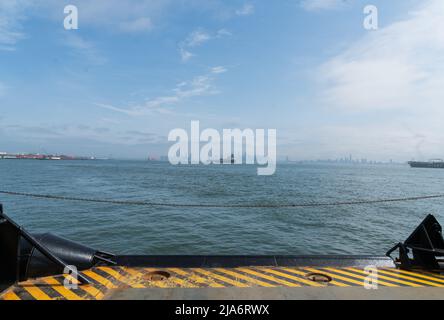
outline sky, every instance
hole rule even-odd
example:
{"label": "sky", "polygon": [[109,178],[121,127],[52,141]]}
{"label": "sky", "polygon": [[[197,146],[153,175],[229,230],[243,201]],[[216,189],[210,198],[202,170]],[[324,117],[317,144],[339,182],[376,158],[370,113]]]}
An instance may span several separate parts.
{"label": "sky", "polygon": [[[171,144],[166,137],[175,128],[190,130],[191,120],[199,120],[202,128],[228,129],[241,128],[277,129],[278,158],[288,157],[293,160],[339,158],[352,154],[354,158],[403,161],[444,158],[444,0],[283,0],[277,1],[231,0],[0,0],[0,152],[28,152],[130,158],[166,155]],[[363,27],[364,7],[371,4],[378,8],[379,29],[369,31]],[[74,4],[79,12],[78,30],[64,30],[64,6]]]}

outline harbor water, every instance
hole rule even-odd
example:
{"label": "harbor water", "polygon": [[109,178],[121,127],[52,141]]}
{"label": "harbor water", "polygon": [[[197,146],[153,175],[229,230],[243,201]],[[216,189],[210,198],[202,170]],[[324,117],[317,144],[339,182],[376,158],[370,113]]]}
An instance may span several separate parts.
{"label": "harbor water", "polygon": [[[249,254],[367,254],[382,255],[396,243],[405,239],[428,213],[433,213],[444,225],[444,199],[344,206],[293,208],[185,208],[155,207],[60,201],[0,195],[6,213],[32,232],[52,232],[90,246],[120,254],[218,254],[222,255]],[[203,166],[173,166],[168,163],[136,161],[64,161],[0,160],[0,189],[9,191],[116,200],[145,201],[160,203],[233,205],[239,204],[272,205],[406,197],[443,194],[444,169],[413,169],[406,165],[301,164],[279,164],[274,176],[257,176],[256,166],[227,165]]]}

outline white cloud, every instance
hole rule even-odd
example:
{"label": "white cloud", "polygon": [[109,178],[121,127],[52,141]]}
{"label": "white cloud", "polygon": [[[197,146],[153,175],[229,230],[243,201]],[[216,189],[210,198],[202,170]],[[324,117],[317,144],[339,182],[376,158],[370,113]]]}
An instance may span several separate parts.
{"label": "white cloud", "polygon": [[247,3],[242,8],[238,9],[235,11],[236,15],[241,16],[247,16],[253,14],[255,9],[254,5]]}
{"label": "white cloud", "polygon": [[97,0],[93,1],[87,0],[73,0],[69,1],[51,0],[32,0],[39,4],[40,13],[47,17],[49,14],[53,20],[60,21],[60,13],[64,6],[68,4],[72,4],[77,6],[79,10],[79,28],[88,27],[92,27],[105,28],[112,31],[131,32],[143,32],[150,31],[157,20],[161,18],[173,1],[169,0],[156,1],[150,0]]}
{"label": "white cloud", "polygon": [[225,29],[221,29],[217,31],[216,38],[219,38],[227,36],[232,36],[232,33],[229,31]]}
{"label": "white cloud", "polygon": [[325,95],[328,103],[334,106],[356,110],[368,110],[394,108],[414,108],[416,104],[421,102],[423,107],[425,98],[429,105],[438,104],[443,95],[443,90],[439,89],[444,83],[444,18],[444,2],[439,0],[428,0],[422,8],[410,13],[408,19],[394,23],[383,29],[369,34],[362,40],[349,47],[346,51],[327,62],[320,70],[320,77],[329,82]]}
{"label": "white cloud", "polygon": [[191,59],[194,55],[195,54],[193,54],[189,51],[181,47],[180,49],[179,47],[179,51],[181,56],[182,61],[186,62],[187,61]]}
{"label": "white cloud", "polygon": [[213,67],[211,70],[212,73],[215,74],[219,74],[227,72],[227,69],[225,67],[221,66],[215,66],[217,67]]}
{"label": "white cloud", "polygon": [[305,10],[310,11],[328,10],[335,9],[344,5],[345,1],[346,0],[302,0],[301,5]]}
{"label": "white cloud", "polygon": [[220,29],[215,33],[210,33],[203,29],[199,29],[192,32],[188,35],[186,39],[179,44],[179,52],[181,56],[182,61],[186,62],[196,55],[189,50],[198,47],[209,41],[216,39],[223,38],[221,37],[231,36],[231,34],[228,30],[224,29]]}
{"label": "white cloud", "polygon": [[205,31],[201,30],[197,30],[197,31],[192,32],[185,41],[184,44],[187,47],[195,47],[200,45],[210,40],[211,38],[211,36]]}
{"label": "white cloud", "polygon": [[11,51],[15,50],[15,46],[17,42],[25,37],[22,31],[22,26],[21,24],[24,19],[24,12],[31,4],[31,0],[0,0],[0,50],[4,50]]}
{"label": "white cloud", "polygon": [[[76,5],[79,9],[80,13],[80,28],[88,26],[92,26],[105,27],[111,30],[116,30],[124,32],[146,32],[151,30],[153,26],[151,16],[159,16],[171,2],[170,0],[159,1],[145,0],[130,0],[126,1],[116,0],[100,0],[96,1],[82,0],[74,0],[69,3]],[[68,4],[68,1],[52,0],[0,0],[0,50],[15,50],[15,44],[26,37],[22,24],[25,19],[27,14],[32,14],[46,19],[49,17],[56,21],[60,21],[63,13],[63,7]],[[30,8],[35,9],[30,12]]]}
{"label": "white cloud", "polygon": [[[433,146],[427,146],[427,143],[432,144],[436,150],[443,147],[444,135],[442,128],[444,112],[444,53],[444,2],[440,0],[426,0],[421,6],[410,12],[406,19],[393,23],[382,29],[369,33],[361,40],[353,44],[342,53],[331,59],[320,68],[318,75],[324,86],[322,102],[326,106],[352,115],[369,114],[376,116],[378,124],[371,132],[383,139],[391,139],[394,135],[385,127],[381,129],[378,125],[395,120],[397,124],[402,123],[404,130],[411,137],[424,137],[425,143],[423,147],[432,150]],[[355,136],[360,137],[361,131],[356,127]],[[398,147],[410,148],[409,143]]]}
{"label": "white cloud", "polygon": [[184,41],[179,44],[179,52],[181,56],[182,61],[186,62],[187,61],[191,59],[194,55],[189,49],[192,48],[199,46],[208,41],[212,39],[212,37],[209,33],[204,30],[196,30],[191,33]]}
{"label": "white cloud", "polygon": [[[170,111],[167,107],[178,104],[183,101],[195,97],[213,95],[219,93],[213,85],[214,78],[209,75],[202,75],[194,78],[190,81],[181,82],[173,89],[171,94],[148,99],[142,104],[126,108],[113,106],[108,104],[96,103],[95,105],[99,107],[133,116],[149,115],[155,112],[169,115]],[[213,72],[213,68],[211,74],[215,74],[225,72],[225,69],[216,69],[217,72]]]}

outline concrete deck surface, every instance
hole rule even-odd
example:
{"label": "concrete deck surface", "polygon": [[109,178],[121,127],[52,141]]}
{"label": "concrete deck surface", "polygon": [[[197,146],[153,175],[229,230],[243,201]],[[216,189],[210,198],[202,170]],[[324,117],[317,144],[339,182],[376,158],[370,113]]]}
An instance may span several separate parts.
{"label": "concrete deck surface", "polygon": [[393,288],[381,287],[375,290],[369,290],[361,287],[339,288],[335,287],[319,288],[308,287],[294,288],[233,288],[201,288],[197,289],[183,288],[158,289],[154,288],[146,289],[119,289],[110,291],[106,298],[112,300],[444,300],[444,288]]}

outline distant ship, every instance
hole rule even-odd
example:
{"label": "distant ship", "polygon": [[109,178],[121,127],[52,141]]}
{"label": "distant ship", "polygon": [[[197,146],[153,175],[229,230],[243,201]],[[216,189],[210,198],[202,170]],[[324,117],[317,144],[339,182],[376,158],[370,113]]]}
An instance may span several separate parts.
{"label": "distant ship", "polygon": [[434,159],[426,162],[415,161],[411,161],[407,163],[413,168],[440,168],[444,169],[444,161],[441,159]]}
{"label": "distant ship", "polygon": [[226,164],[228,163],[235,164],[235,157],[233,153],[231,156],[231,159],[226,159],[225,161],[222,157],[220,160],[220,164]]}

